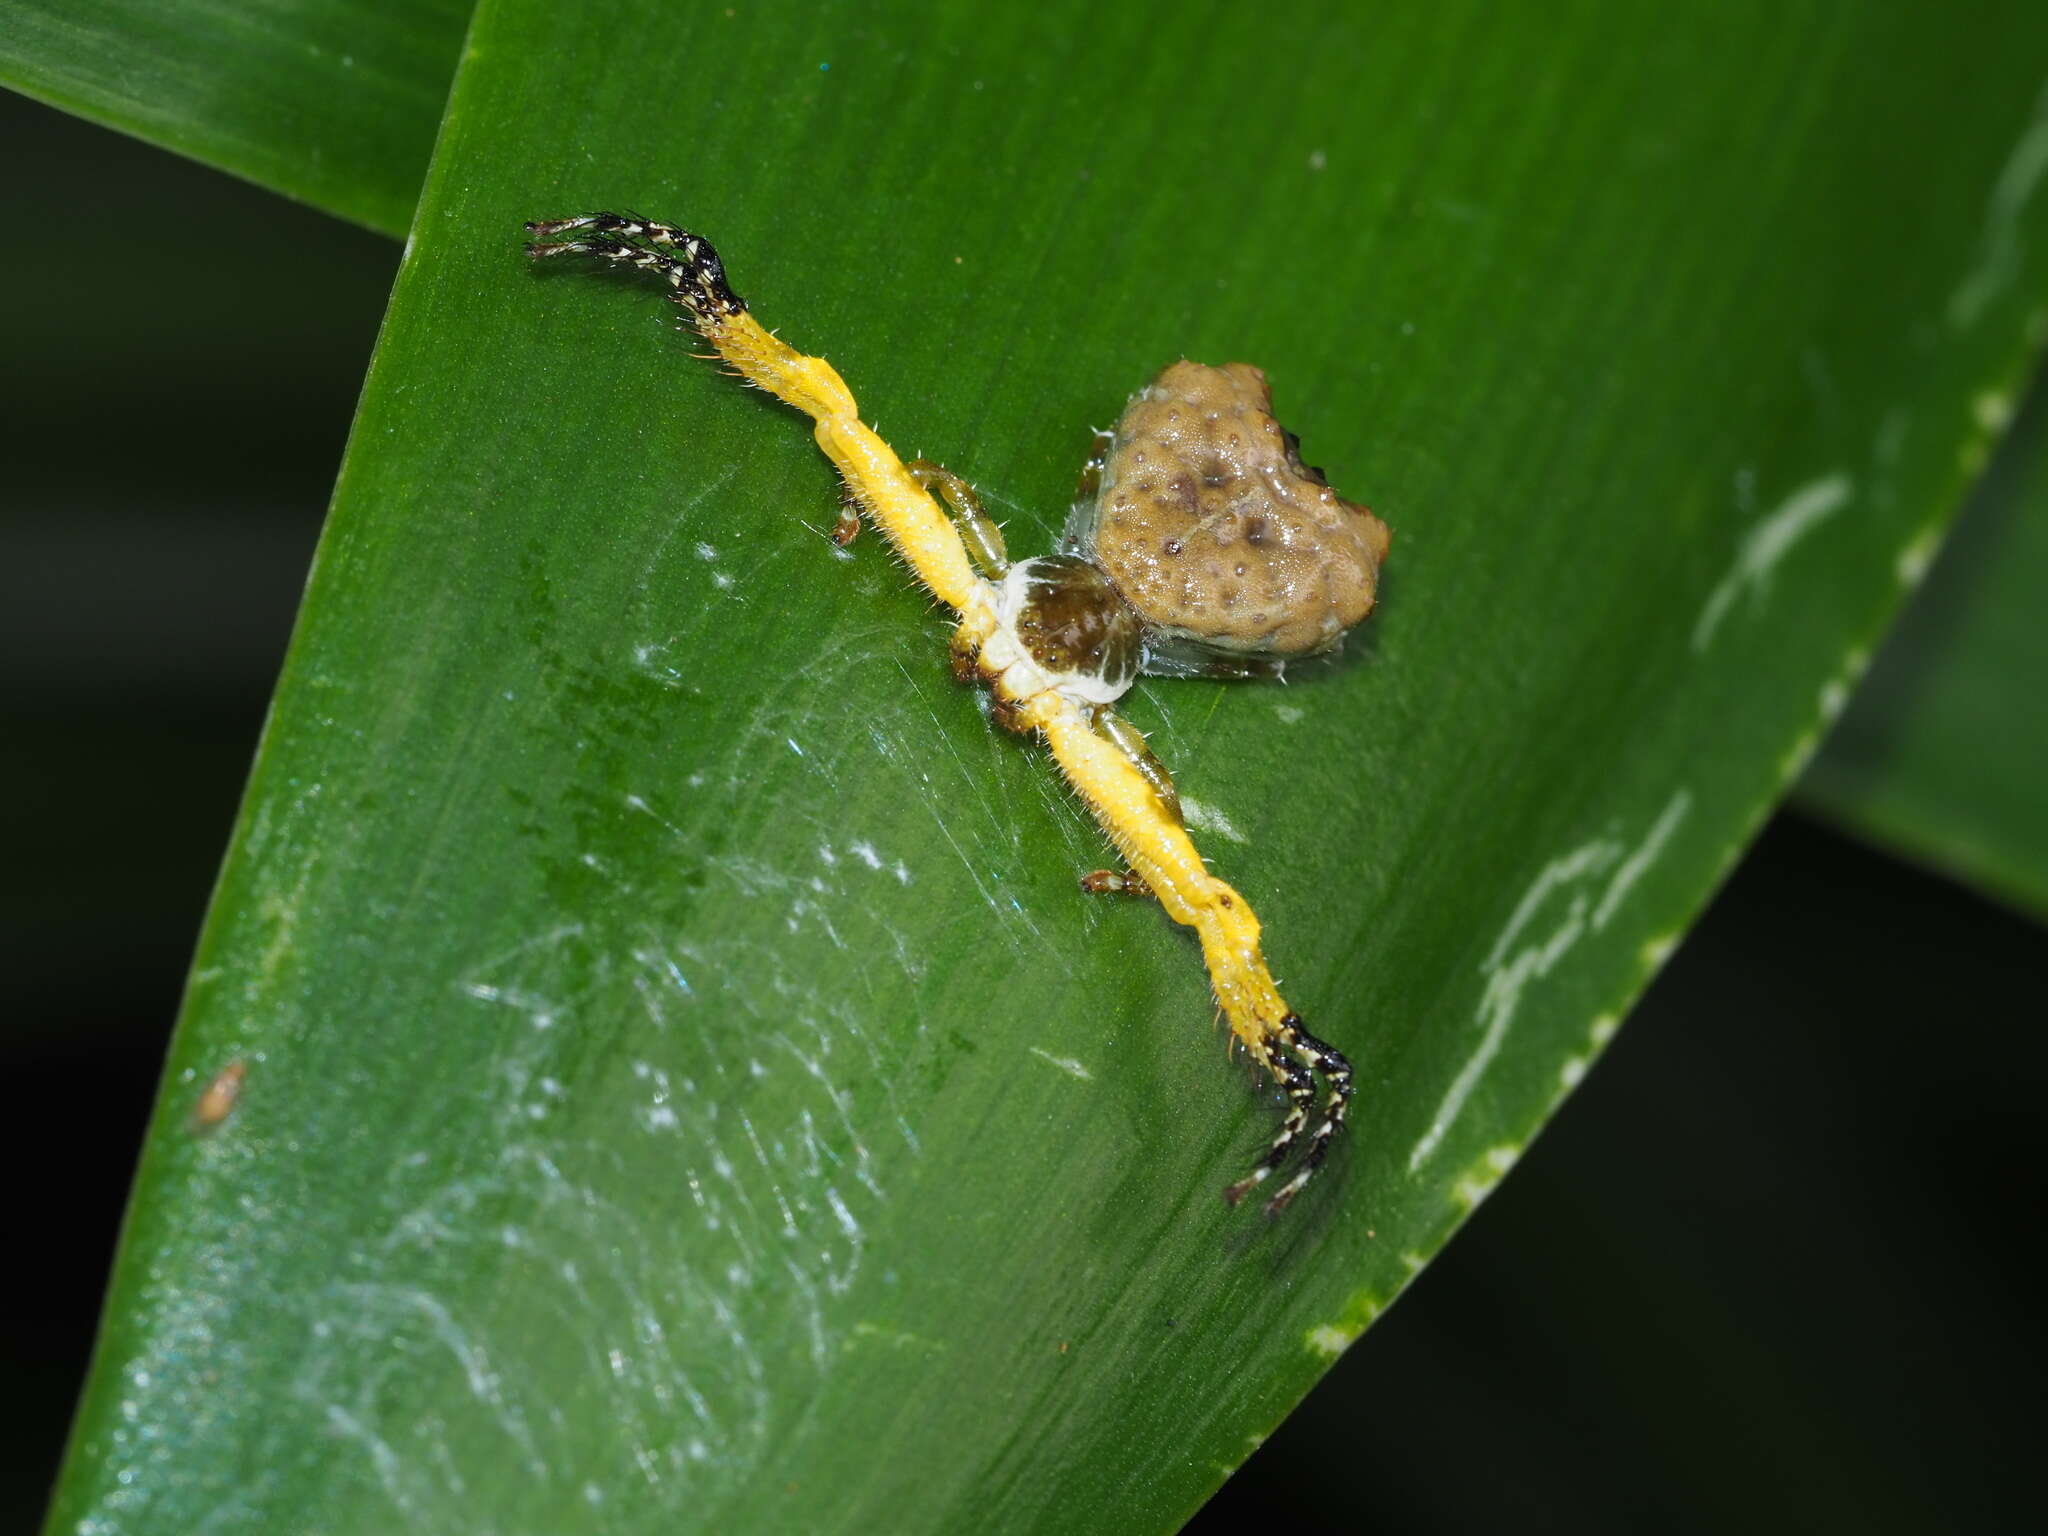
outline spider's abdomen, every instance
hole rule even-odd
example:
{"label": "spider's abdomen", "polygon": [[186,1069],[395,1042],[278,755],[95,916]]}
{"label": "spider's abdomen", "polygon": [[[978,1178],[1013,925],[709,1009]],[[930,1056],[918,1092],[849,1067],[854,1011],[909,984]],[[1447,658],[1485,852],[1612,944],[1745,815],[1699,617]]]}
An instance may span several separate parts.
{"label": "spider's abdomen", "polygon": [[1387,527],[1366,508],[1340,498],[1318,471],[1302,464],[1295,439],[1272,416],[1270,390],[1260,369],[1239,362],[1218,367],[1183,360],[1168,367],[1132,400],[1117,425],[1093,509],[1084,508],[1072,535],[1091,554],[1166,647],[1231,657],[1286,658],[1328,651],[1371,610],[1390,539]]}

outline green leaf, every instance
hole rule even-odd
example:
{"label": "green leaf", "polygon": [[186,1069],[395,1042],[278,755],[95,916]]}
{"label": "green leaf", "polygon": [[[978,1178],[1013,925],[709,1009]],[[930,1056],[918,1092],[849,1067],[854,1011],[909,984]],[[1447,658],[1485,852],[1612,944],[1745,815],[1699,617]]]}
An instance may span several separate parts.
{"label": "green leaf", "polygon": [[[2048,131],[2033,101],[2048,16],[1731,15],[1471,10],[1360,20],[1355,10],[903,6],[852,13],[495,0],[478,16],[173,1051],[54,1528],[270,1530],[1167,1529],[1186,1516],[1444,1242],[1568,1091],[1805,756],[1956,500],[1987,433],[1971,402],[2020,378],[2048,245],[2048,206],[2004,195]],[[1082,899],[1073,878],[1106,854],[1037,751],[995,729],[944,669],[945,626],[870,538],[833,557],[834,480],[791,413],[695,361],[658,294],[611,277],[532,271],[516,252],[520,219],[625,204],[714,236],[763,321],[837,363],[890,437],[970,475],[1028,553],[1055,539],[1090,427],[1171,357],[1258,361],[1311,458],[1397,530],[1382,608],[1344,658],[1274,686],[1156,683],[1130,709],[1176,773],[1213,862],[1257,906],[1290,998],[1361,1067],[1356,1130],[1279,1224],[1217,1198],[1271,1134],[1275,1107],[1224,1060],[1194,946],[1150,906]],[[243,1062],[241,1105],[210,1135],[191,1128],[204,1083]]]}
{"label": "green leaf", "polygon": [[[23,91],[396,236],[405,232],[469,7],[454,0],[409,7],[402,16],[343,0],[248,0],[205,6],[105,0],[89,6],[18,0],[12,29],[0,34],[0,79]],[[2048,830],[2031,783],[2038,742],[2013,739],[2039,712],[2029,708],[2039,627],[2028,621],[2037,576],[2048,575],[2042,519],[2004,510],[1974,516],[1942,575],[1800,787],[1807,803],[1879,841],[2037,911],[2048,908]],[[2037,162],[2024,156],[2011,163],[2015,195],[2026,197]],[[1994,413],[2010,406],[1993,390],[1979,404]]]}
{"label": "green leaf", "polygon": [[0,84],[399,237],[408,229],[471,7],[465,0],[410,0],[399,6],[372,0],[10,0],[0,35]]}
{"label": "green leaf", "polygon": [[[2038,915],[2048,917],[2048,796],[2043,793],[2043,765],[2048,763],[2048,712],[2042,708],[2043,679],[2048,677],[2048,627],[2041,622],[2048,572],[2048,406],[2038,392],[2015,426],[1915,600],[1799,787],[1803,801],[1880,843],[1957,876]],[[2011,412],[2011,396],[1992,389],[1976,402],[1988,425]],[[2048,167],[2048,140],[2038,151]]]}

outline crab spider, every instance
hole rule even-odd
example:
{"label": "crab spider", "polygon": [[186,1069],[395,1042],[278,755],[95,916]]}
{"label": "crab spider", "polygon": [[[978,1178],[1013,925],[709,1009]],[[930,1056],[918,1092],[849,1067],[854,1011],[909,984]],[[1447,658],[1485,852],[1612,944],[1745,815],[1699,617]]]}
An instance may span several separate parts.
{"label": "crab spider", "polygon": [[1139,675],[1276,676],[1289,658],[1330,652],[1371,608],[1390,535],[1369,511],[1339,498],[1273,417],[1263,374],[1247,365],[1172,364],[1132,400],[1114,434],[1101,434],[1062,553],[1011,563],[999,530],[966,480],[930,461],[904,461],[859,418],[853,396],[829,362],[801,354],[763,329],[728,283],[720,256],[700,235],[627,214],[595,213],[528,223],[533,258],[586,257],[633,267],[663,280],[697,332],[742,376],[813,418],[816,441],[844,478],[849,504],[832,537],[848,543],[865,513],[934,595],[959,615],[950,648],[956,676],[988,686],[1000,724],[1046,741],[1059,767],[1126,861],[1129,874],[1098,871],[1082,879],[1084,889],[1147,895],[1199,937],[1212,990],[1234,1036],[1285,1092],[1288,1109],[1265,1155],[1223,1193],[1234,1204],[1300,1156],[1265,1203],[1269,1215],[1282,1210],[1314,1175],[1343,1124],[1353,1088],[1349,1061],[1310,1033],[1282,997],[1261,955],[1260,925],[1242,896],[1209,872],[1185,829],[1170,773],[1113,706]]}

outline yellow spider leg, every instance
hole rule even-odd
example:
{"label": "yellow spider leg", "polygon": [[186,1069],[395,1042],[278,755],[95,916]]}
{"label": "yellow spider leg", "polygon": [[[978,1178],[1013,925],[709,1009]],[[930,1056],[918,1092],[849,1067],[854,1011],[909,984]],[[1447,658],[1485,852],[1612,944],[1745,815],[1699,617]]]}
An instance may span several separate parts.
{"label": "yellow spider leg", "polygon": [[628,215],[601,212],[528,224],[530,232],[545,237],[576,231],[576,240],[532,243],[527,249],[536,259],[567,255],[595,256],[663,276],[698,332],[744,377],[815,419],[815,438],[864,507],[923,584],[954,610],[964,610],[981,585],[955,526],[883,439],[860,421],[852,393],[829,362],[800,353],[761,327],[727,283],[721,260],[710,244],[684,230]]}
{"label": "yellow spider leg", "polygon": [[749,380],[814,418],[816,440],[886,537],[929,590],[955,610],[965,609],[979,581],[954,523],[910,473],[893,449],[859,418],[854,397],[835,369],[824,359],[803,355],[765,330],[745,311],[733,316],[711,316],[696,323],[701,334]]}
{"label": "yellow spider leg", "polygon": [[1244,899],[1226,883],[1210,874],[1184,828],[1166,814],[1158,792],[1120,746],[1099,734],[1081,708],[1053,691],[1033,697],[1021,712],[1019,723],[1043,734],[1059,766],[1130,865],[1171,918],[1197,930],[1212,987],[1232,1031],[1260,1065],[1287,1089],[1291,1106],[1278,1140],[1254,1172],[1225,1193],[1234,1202],[1282,1163],[1307,1125],[1315,1091],[1307,1067],[1322,1069],[1332,1088],[1301,1167],[1269,1201],[1269,1212],[1283,1207],[1315,1171],[1340,1124],[1351,1089],[1348,1063],[1305,1031],[1282,997],[1261,955],[1259,922]]}
{"label": "yellow spider leg", "polygon": [[1216,995],[1234,1032],[1263,1062],[1275,1038],[1275,1025],[1290,1012],[1265,966],[1259,944],[1260,925],[1246,902],[1226,884],[1210,874],[1187,833],[1160,813],[1158,794],[1121,749],[1096,731],[1079,707],[1053,692],[1034,697],[1023,713],[1023,722],[1043,733],[1060,767],[1133,869],[1145,881],[1171,918],[1197,930]]}
{"label": "yellow spider leg", "polygon": [[990,581],[1000,581],[1007,573],[1010,563],[1000,527],[987,514],[976,491],[966,480],[944,467],[921,458],[910,461],[905,468],[921,487],[936,492],[951,510],[959,532],[981,574]]}

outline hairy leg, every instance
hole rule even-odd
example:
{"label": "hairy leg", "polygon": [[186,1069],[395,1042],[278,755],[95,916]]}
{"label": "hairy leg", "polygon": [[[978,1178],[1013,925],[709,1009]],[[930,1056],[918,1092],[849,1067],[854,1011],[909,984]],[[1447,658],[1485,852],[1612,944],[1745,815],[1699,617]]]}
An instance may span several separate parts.
{"label": "hairy leg", "polygon": [[[814,418],[816,439],[861,504],[927,588],[954,609],[963,611],[984,587],[952,522],[884,440],[860,421],[853,395],[829,362],[797,352],[761,327],[727,281],[722,261],[708,241],[682,230],[624,214],[596,213],[527,224],[538,239],[527,247],[533,257],[585,256],[635,268],[663,278],[699,333],[745,378]],[[578,238],[553,240],[560,233]]]}
{"label": "hairy leg", "polygon": [[907,462],[906,469],[919,485],[929,491],[935,490],[952,511],[973,558],[982,575],[993,581],[1000,581],[1010,568],[1006,545],[998,525],[988,517],[978,495],[968,481],[942,466],[921,458]]}
{"label": "hairy leg", "polygon": [[1097,711],[1094,723],[1099,732],[1126,754],[1154,792],[1162,808],[1176,826],[1184,826],[1184,818],[1177,790],[1165,765],[1151,750],[1145,735],[1107,705]]}
{"label": "hairy leg", "polygon": [[[1241,896],[1209,872],[1184,829],[1165,815],[1157,792],[1126,751],[1100,734],[1080,708],[1056,694],[1043,694],[1024,707],[1021,723],[1044,734],[1060,767],[1129,864],[1173,919],[1196,929],[1213,990],[1235,1037],[1287,1093],[1290,1108],[1268,1152],[1249,1175],[1225,1191],[1234,1204],[1292,1157],[1305,1134],[1309,1140],[1300,1167],[1267,1202],[1269,1214],[1283,1209],[1314,1173],[1344,1121],[1352,1089],[1351,1068],[1342,1055],[1310,1035],[1282,997],[1262,957],[1259,922]],[[1318,1116],[1316,1078],[1326,1085]]]}

